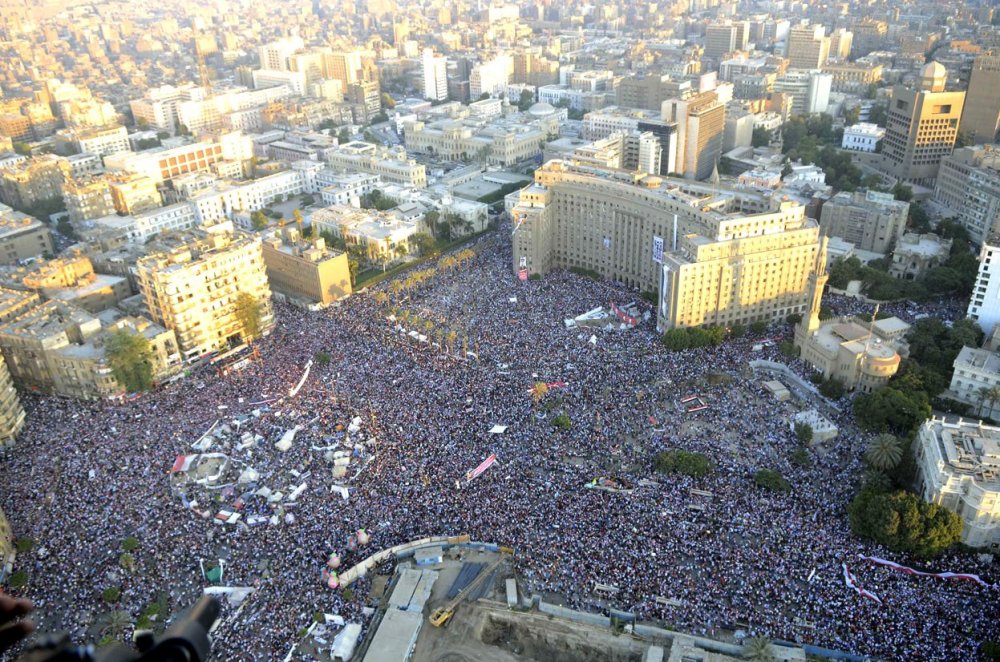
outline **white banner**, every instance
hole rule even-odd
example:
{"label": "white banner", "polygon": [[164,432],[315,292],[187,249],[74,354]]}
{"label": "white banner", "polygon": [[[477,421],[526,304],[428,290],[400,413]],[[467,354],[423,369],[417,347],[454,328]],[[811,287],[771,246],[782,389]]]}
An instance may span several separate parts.
{"label": "white banner", "polygon": [[662,264],[664,242],[663,237],[653,236],[652,253],[653,260],[657,263]]}

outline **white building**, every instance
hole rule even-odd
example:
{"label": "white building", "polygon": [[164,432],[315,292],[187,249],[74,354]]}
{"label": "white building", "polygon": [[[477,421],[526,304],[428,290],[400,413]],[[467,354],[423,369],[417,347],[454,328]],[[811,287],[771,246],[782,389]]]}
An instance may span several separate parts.
{"label": "white building", "polygon": [[916,441],[918,474],[917,491],[926,501],[938,504],[958,514],[964,523],[961,542],[973,547],[1000,549],[1000,428],[983,425],[981,421],[972,422],[960,419],[957,423],[949,423],[944,419],[934,418],[925,422],[919,431]]}
{"label": "white building", "polygon": [[973,407],[972,412],[979,416],[996,420],[1000,418],[1000,397],[996,400],[991,399],[989,391],[1000,386],[1000,355],[990,350],[965,346],[960,352],[953,363],[954,370],[948,396]]}
{"label": "white building", "polygon": [[869,123],[858,123],[845,128],[842,140],[842,148],[847,150],[867,152],[875,152],[878,142],[885,136],[885,129],[875,124]]}
{"label": "white building", "polygon": [[829,106],[833,78],[831,74],[814,71],[790,71],[775,80],[773,91],[787,94],[792,97],[792,115],[803,115],[826,112]]}
{"label": "white building", "polygon": [[431,48],[425,48],[422,57],[423,86],[424,98],[435,101],[447,99],[448,94],[447,87],[447,60],[442,56],[435,56]]}
{"label": "white building", "polygon": [[131,151],[127,130],[123,125],[104,128],[60,131],[56,135],[57,142],[66,142],[71,144],[81,153],[95,154],[101,156]]}
{"label": "white building", "polygon": [[470,97],[475,100],[485,93],[496,97],[504,95],[509,81],[509,76],[513,68],[513,59],[509,56],[499,56],[491,60],[475,65],[470,72]]}
{"label": "white building", "polygon": [[259,49],[260,63],[261,69],[285,70],[289,70],[289,59],[295,52],[304,48],[304,41],[301,37],[295,36],[291,36],[263,45]]}
{"label": "white building", "polygon": [[296,95],[301,96],[305,96],[308,89],[307,76],[306,72],[277,70],[273,69],[260,69],[252,72],[253,83],[255,89],[260,89],[284,86],[288,87]]}
{"label": "white building", "polygon": [[377,175],[365,173],[347,173],[341,174],[327,168],[317,176],[317,183],[320,187],[319,191],[323,204],[330,206],[337,205],[360,207],[360,201],[362,197],[380,186],[381,178]]}
{"label": "white building", "polygon": [[200,101],[206,99],[208,95],[205,90],[192,84],[178,87],[167,85],[149,89],[144,98],[130,101],[130,108],[135,119],[139,124],[146,123],[153,130],[174,132],[178,124],[178,104],[187,101]]}
{"label": "white building", "polygon": [[392,261],[412,250],[409,244],[410,239],[425,228],[422,220],[404,220],[397,214],[390,212],[360,209],[347,206],[333,206],[312,212],[310,220],[314,233],[319,234],[327,232],[344,239],[346,243],[364,246],[370,260],[386,262]]}
{"label": "white building", "polygon": [[968,317],[976,321],[980,327],[987,335],[991,333],[994,327],[1000,320],[1000,271],[998,261],[1000,257],[1000,245],[988,243],[983,243],[980,252],[980,267],[969,304],[967,313]]}
{"label": "white building", "polygon": [[387,182],[393,182],[419,188],[425,187],[427,183],[426,167],[409,158],[404,148],[400,147],[388,148],[361,141],[352,141],[326,153],[326,160],[332,169],[339,172],[353,173],[362,172],[377,175]]}

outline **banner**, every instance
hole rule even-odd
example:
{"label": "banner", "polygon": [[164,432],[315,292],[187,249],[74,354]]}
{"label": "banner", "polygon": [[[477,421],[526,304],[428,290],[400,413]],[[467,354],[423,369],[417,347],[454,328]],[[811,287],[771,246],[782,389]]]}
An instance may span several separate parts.
{"label": "banner", "polygon": [[528,270],[524,268],[523,268],[519,270],[518,275],[519,279],[523,282],[524,282],[528,280]]}
{"label": "banner", "polygon": [[653,236],[652,255],[654,262],[662,264],[664,241],[662,237],[657,236]]}
{"label": "banner", "polygon": [[856,579],[849,570],[846,563],[842,563],[843,574],[845,583],[849,588],[851,588],[861,595],[876,602],[877,604],[882,605],[882,601],[876,595],[861,588],[857,583]]}
{"label": "banner", "polygon": [[612,311],[620,320],[633,327],[638,324],[638,319],[628,314],[617,306],[614,302],[610,302],[610,307]]}
{"label": "banner", "polygon": [[903,572],[910,575],[935,577],[941,579],[946,579],[968,581],[972,581],[986,587],[990,586],[976,574],[946,572],[934,573],[921,571],[890,561],[876,557],[871,557],[863,555],[859,555],[861,559],[873,564],[885,566],[897,571]]}
{"label": "banner", "polygon": [[471,481],[480,475],[493,465],[497,459],[495,452],[488,457],[478,466],[472,470],[465,473],[465,481]]}

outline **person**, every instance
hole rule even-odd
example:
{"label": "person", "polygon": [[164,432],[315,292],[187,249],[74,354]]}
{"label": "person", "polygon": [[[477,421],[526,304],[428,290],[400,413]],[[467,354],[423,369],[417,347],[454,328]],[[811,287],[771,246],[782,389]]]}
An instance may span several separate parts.
{"label": "person", "polygon": [[13,598],[0,591],[0,655],[32,632],[34,628],[32,621],[21,618],[33,611],[33,606],[30,600]]}

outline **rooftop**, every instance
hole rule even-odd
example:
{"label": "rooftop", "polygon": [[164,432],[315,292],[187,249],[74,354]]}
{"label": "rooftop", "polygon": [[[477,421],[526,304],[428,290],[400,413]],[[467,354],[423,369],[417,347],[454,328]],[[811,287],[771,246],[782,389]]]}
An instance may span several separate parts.
{"label": "rooftop", "polygon": [[970,476],[984,487],[993,490],[1000,490],[1000,428],[984,425],[979,421],[975,422],[960,420],[956,423],[949,423],[942,419],[935,418],[925,423],[925,429],[932,433],[938,444],[942,458],[953,472]]}

